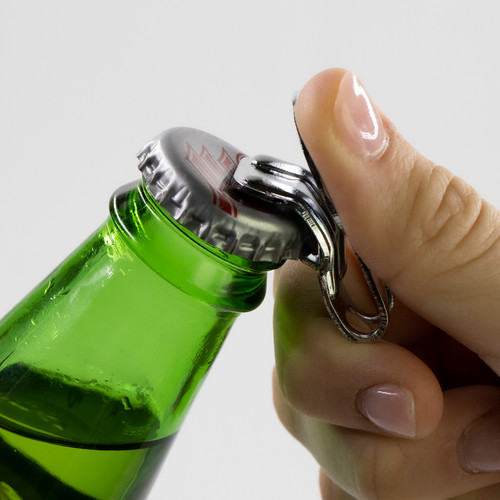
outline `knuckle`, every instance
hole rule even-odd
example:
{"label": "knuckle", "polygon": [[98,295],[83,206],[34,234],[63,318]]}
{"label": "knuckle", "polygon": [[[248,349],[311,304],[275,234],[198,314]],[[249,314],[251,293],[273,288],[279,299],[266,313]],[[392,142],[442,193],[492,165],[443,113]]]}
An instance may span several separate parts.
{"label": "knuckle", "polygon": [[422,198],[427,205],[423,209],[423,216],[420,223],[423,241],[431,243],[437,239],[441,245],[446,242],[449,246],[460,241],[474,225],[482,206],[482,200],[474,190],[464,181],[458,177],[453,175],[442,167],[436,166],[430,171],[428,179],[423,186],[428,195]]}
{"label": "knuckle", "polygon": [[439,262],[439,273],[444,274],[454,271],[479,257],[490,248],[499,238],[499,229],[498,213],[493,207],[486,203],[470,185],[441,166],[430,166],[427,162],[423,165],[418,158],[411,170],[405,194],[408,200],[406,212],[402,212],[399,230],[403,237],[405,262],[399,267],[404,270],[412,262],[429,264],[431,269],[435,269],[434,262]]}
{"label": "knuckle", "polygon": [[[311,341],[311,343],[302,344],[285,350],[288,351],[277,359],[277,368],[279,381],[282,393],[289,406],[303,415],[310,416],[317,418],[334,419],[337,414],[338,405],[342,404],[342,395],[337,392],[335,384],[331,383],[329,375],[333,373],[332,358],[328,349],[321,343]],[[315,329],[318,324],[321,329],[321,322],[311,320],[311,324],[305,330],[305,337],[312,336],[307,334]]]}
{"label": "knuckle", "polygon": [[440,274],[446,274],[463,268],[483,257],[498,240],[498,213],[479,196],[477,192],[462,179],[451,174],[442,167],[436,167],[431,174],[429,209],[421,224],[422,248],[426,254],[428,259],[440,259]]}
{"label": "knuckle", "polygon": [[280,384],[283,395],[289,405],[295,410],[304,414],[309,414],[311,410],[311,402],[313,396],[308,374],[307,369],[304,369],[303,363],[295,356],[291,356],[282,366],[280,372]]}
{"label": "knuckle", "polygon": [[404,481],[397,479],[407,477],[407,461],[401,446],[399,444],[398,440],[383,445],[377,440],[372,440],[358,451],[357,466],[355,470],[354,482],[353,486],[357,494],[357,498],[365,500],[399,500],[402,498],[409,499],[411,496],[405,487]]}
{"label": "knuckle", "polygon": [[285,428],[292,436],[299,437],[298,426],[297,415],[293,412],[292,408],[288,405],[278,384],[275,372],[273,375],[273,402],[278,417]]}
{"label": "knuckle", "polygon": [[[288,324],[283,324],[275,319],[275,334],[279,334],[280,338],[279,342],[275,342],[275,348],[276,368],[280,389],[283,396],[290,407],[299,412],[304,412],[307,408],[307,401],[310,390],[308,379],[308,369],[304,359],[306,356],[303,348],[301,348],[301,342],[296,337],[301,335],[301,332],[297,332],[298,329],[303,330]],[[288,318],[283,322],[287,323]]]}

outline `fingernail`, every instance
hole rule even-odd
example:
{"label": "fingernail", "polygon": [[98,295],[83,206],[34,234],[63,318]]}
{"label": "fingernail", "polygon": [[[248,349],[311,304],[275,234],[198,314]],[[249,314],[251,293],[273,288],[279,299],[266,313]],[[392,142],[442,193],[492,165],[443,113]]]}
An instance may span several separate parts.
{"label": "fingernail", "polygon": [[495,412],[480,419],[471,425],[462,435],[458,440],[457,449],[458,458],[464,470],[469,472],[492,471],[500,471],[500,412]]}
{"label": "fingernail", "polygon": [[369,97],[364,87],[359,81],[354,73],[348,71],[341,80],[334,107],[334,118],[341,137],[350,149],[367,157],[376,159],[381,156],[387,147],[388,141],[379,113]]}
{"label": "fingernail", "polygon": [[414,402],[412,393],[408,389],[392,384],[378,385],[365,389],[359,393],[356,399],[356,405],[359,412],[379,428],[397,435],[408,437],[414,437],[416,434],[416,428]]}

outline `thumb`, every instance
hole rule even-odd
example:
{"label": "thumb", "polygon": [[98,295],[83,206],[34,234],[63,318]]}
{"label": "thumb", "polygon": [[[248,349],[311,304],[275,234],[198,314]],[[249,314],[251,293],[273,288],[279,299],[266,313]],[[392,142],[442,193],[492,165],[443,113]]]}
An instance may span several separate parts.
{"label": "thumb", "polygon": [[354,74],[340,69],[333,69],[321,73],[308,82],[298,97],[295,108],[295,117],[300,134],[337,209],[351,244],[374,274],[386,282],[397,297],[413,310],[479,354],[496,372],[500,374],[500,336],[497,332],[500,321],[500,220],[498,211],[484,200],[466,183],[442,167],[437,166],[414,150],[387,119],[381,115]]}

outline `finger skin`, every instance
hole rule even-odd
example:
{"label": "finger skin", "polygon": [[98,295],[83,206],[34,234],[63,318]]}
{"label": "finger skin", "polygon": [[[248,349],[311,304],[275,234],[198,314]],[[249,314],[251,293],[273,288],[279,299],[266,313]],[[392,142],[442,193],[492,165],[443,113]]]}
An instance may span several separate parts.
{"label": "finger skin", "polygon": [[[500,370],[500,338],[497,333],[500,316],[500,272],[500,214],[461,179],[423,157],[408,144],[384,115],[377,130],[387,133],[386,147],[373,156],[353,149],[360,137],[348,141],[336,114],[338,95],[345,95],[344,70],[334,69],[315,76],[300,93],[294,110],[298,129],[342,220],[349,242],[375,275],[388,283],[398,300],[384,341],[366,345],[350,344],[338,334],[325,311],[314,276],[290,265],[278,273],[276,285],[275,338],[277,364],[273,398],[279,417],[290,432],[310,450],[326,473],[321,476],[322,495],[328,500],[335,498],[427,500],[461,499],[500,498],[500,472],[471,473],[464,465],[463,436],[489,413],[500,408],[500,390],[496,387]],[[380,429],[362,415],[355,401],[363,389],[386,383],[407,387],[415,400],[416,439],[395,437]],[[470,448],[483,460],[484,449],[496,449],[483,439]],[[364,120],[347,112],[350,127]],[[485,469],[497,467],[494,462],[486,462]],[[356,297],[364,302],[361,291]],[[358,111],[364,106],[355,103]]]}
{"label": "finger skin", "polygon": [[274,385],[274,399],[278,414],[286,428],[309,449],[326,473],[336,484],[335,493],[339,489],[360,500],[442,500],[454,498],[476,498],[473,493],[482,489],[492,496],[484,498],[497,498],[492,494],[499,492],[500,472],[469,474],[463,470],[457,457],[456,444],[463,430],[482,414],[499,407],[500,389],[478,386],[447,391],[445,398],[445,408],[442,421],[433,433],[424,439],[412,440],[381,436],[331,425],[303,415],[293,409],[281,395],[277,381]]}
{"label": "finger skin", "polygon": [[[320,475],[320,489],[322,497],[322,500],[358,500],[343,490],[332,481],[325,472],[321,468]],[[488,487],[478,489],[474,491],[461,495],[446,499],[447,500],[498,500],[500,497],[500,485],[496,484]]]}
{"label": "finger skin", "polygon": [[322,500],[356,500],[356,499],[336,485],[328,476],[323,469],[321,469],[319,481]]}
{"label": "finger skin", "polygon": [[396,294],[408,307],[482,356],[500,374],[500,338],[497,334],[500,310],[496,305],[500,300],[500,220],[499,212],[484,200],[465,182],[420,155],[401,136],[387,118],[381,117],[388,137],[388,146],[381,158],[367,159],[350,150],[343,141],[334,117],[336,100],[345,70],[333,69],[319,74],[309,81],[300,93],[295,108],[295,117],[299,131],[343,222],[349,241],[375,275],[385,280]]}
{"label": "finger skin", "polygon": [[[389,432],[377,427],[358,411],[357,398],[362,390],[374,386],[390,384],[408,389],[413,394],[416,422],[416,437],[422,437],[433,431],[441,418],[442,410],[442,393],[438,381],[427,365],[409,351],[398,345],[387,342],[360,344],[352,343],[340,335],[325,310],[318,288],[315,273],[301,264],[288,266],[282,273],[277,291],[275,305],[275,346],[278,378],[284,394],[289,404],[302,413],[333,424],[378,433]],[[401,318],[403,325],[394,322],[393,328],[402,328],[406,325],[405,318]]]}

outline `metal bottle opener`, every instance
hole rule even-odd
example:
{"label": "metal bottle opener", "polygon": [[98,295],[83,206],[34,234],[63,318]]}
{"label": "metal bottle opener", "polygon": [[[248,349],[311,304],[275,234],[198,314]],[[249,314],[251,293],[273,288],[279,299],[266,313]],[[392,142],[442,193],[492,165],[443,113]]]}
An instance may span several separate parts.
{"label": "metal bottle opener", "polygon": [[267,156],[244,157],[239,162],[233,176],[233,181],[237,186],[238,191],[257,199],[295,212],[307,225],[311,231],[317,244],[312,252],[302,256],[298,259],[317,271],[321,290],[328,310],[334,322],[344,336],[352,341],[372,341],[381,337],[387,329],[390,312],[394,302],[392,294],[388,287],[384,284],[377,285],[370,271],[360,257],[355,254],[377,310],[377,314],[367,314],[357,310],[342,284],[342,280],[347,271],[345,237],[341,221],[323,186],[310,155],[302,142],[304,152],[310,171],[296,165]]}

